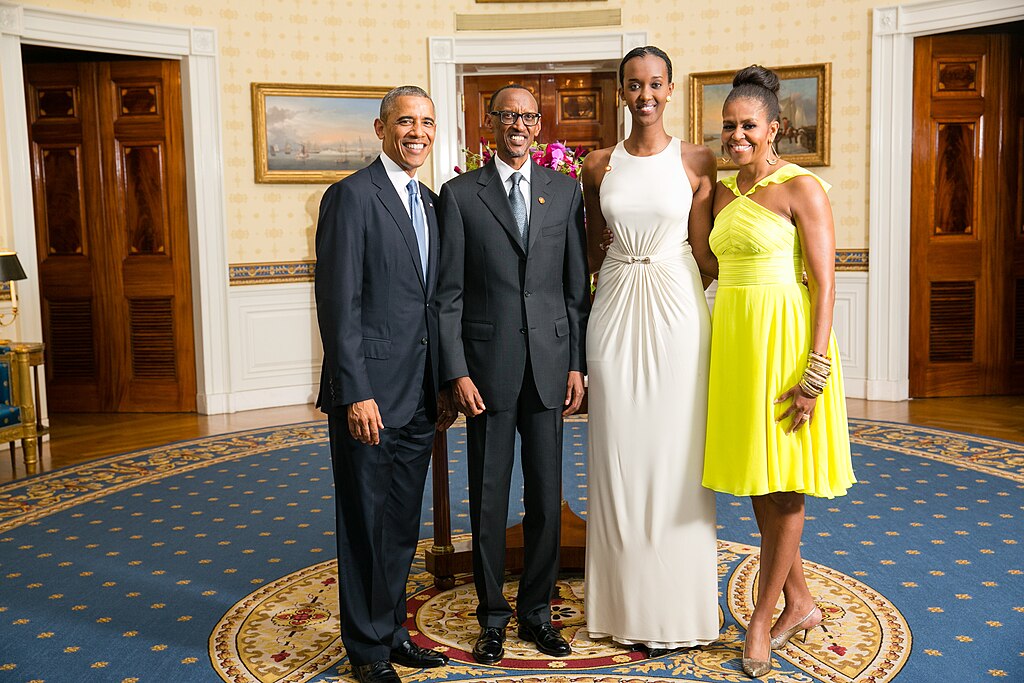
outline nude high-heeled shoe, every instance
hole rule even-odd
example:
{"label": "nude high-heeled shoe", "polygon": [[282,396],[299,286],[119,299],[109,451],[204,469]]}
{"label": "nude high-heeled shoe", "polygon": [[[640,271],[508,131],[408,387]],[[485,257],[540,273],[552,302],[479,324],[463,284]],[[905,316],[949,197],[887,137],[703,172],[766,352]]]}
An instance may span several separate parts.
{"label": "nude high-heeled shoe", "polygon": [[[797,632],[804,631],[802,641],[806,643],[808,632],[820,626],[824,629],[819,608],[815,605],[807,615],[791,628],[771,639],[770,646],[772,650],[782,649]],[[805,622],[812,618],[817,611],[819,615],[819,620],[809,627],[804,626]]]}
{"label": "nude high-heeled shoe", "polygon": [[741,668],[748,677],[753,678],[759,678],[769,673],[772,669],[771,650],[767,660],[760,660],[746,657],[746,649],[744,643],[744,649],[741,661]]}

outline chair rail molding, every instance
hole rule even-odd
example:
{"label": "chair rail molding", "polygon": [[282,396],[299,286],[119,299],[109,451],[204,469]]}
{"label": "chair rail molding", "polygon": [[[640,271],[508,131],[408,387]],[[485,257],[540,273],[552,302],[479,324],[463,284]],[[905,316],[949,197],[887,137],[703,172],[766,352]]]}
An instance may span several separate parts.
{"label": "chair rail molding", "polygon": [[589,63],[620,59],[632,48],[645,45],[647,41],[647,32],[595,33],[538,33],[531,31],[501,35],[484,35],[431,37],[429,41],[430,86],[439,124],[437,137],[445,143],[433,147],[433,178],[436,187],[454,176],[454,166],[460,162],[459,125],[462,109],[459,97],[461,92],[459,68],[465,65],[510,65],[559,63]]}
{"label": "chair rail molding", "polygon": [[874,400],[904,401],[909,395],[909,298],[911,158],[912,130],[913,43],[914,37],[1024,20],[1024,4],[1017,0],[936,0],[931,2],[877,8],[873,10],[870,141],[870,215],[869,242],[871,249],[868,284],[868,357],[867,398]]}
{"label": "chair rail molding", "polygon": [[[21,53],[21,44],[181,60],[183,115],[197,369],[197,407],[200,414],[231,412],[228,312],[228,278],[217,40],[216,31],[210,28],[175,26],[101,17],[0,2],[0,86],[5,143],[0,159],[7,172],[0,190],[16,251],[36,255],[36,239]],[[21,259],[29,280],[19,285],[23,292],[19,331],[24,339],[43,339],[37,265],[35,257]]]}

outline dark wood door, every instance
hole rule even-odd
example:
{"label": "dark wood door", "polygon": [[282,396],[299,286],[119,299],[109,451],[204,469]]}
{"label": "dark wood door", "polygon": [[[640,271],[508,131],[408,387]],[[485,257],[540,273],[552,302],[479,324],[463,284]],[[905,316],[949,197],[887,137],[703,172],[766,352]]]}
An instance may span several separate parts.
{"label": "dark wood door", "polygon": [[196,386],[179,64],[174,60],[25,64],[25,72],[47,376],[48,405],[52,411],[124,412],[195,411]]}
{"label": "dark wood door", "polygon": [[912,171],[910,329],[910,395],[916,397],[1024,393],[1024,385],[1012,379],[1024,360],[1024,343],[1012,343],[1022,335],[1022,237],[1019,196],[1020,136],[1019,82],[1021,78],[1019,50],[1009,34],[928,36],[915,40],[914,121]]}
{"label": "dark wood door", "polygon": [[466,76],[464,82],[466,147],[475,151],[481,149],[481,138],[493,147],[493,134],[486,127],[487,104],[495,91],[507,84],[518,83],[528,88],[538,100],[542,117],[542,123],[538,141],[544,143],[559,141],[571,148],[580,146],[589,151],[594,149],[612,146],[617,142],[618,134],[616,107],[616,74],[612,72],[570,73],[487,76]]}

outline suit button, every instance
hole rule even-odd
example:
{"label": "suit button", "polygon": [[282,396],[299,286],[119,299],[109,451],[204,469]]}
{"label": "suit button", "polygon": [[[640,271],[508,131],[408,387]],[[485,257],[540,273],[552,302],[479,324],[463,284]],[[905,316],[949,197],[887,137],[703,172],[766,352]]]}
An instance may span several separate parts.
{"label": "suit button", "polygon": [[526,334],[527,331],[526,328],[520,328],[520,330],[519,330],[521,334]]}
{"label": "suit button", "polygon": [[531,292],[529,291],[524,291],[524,296],[528,298],[529,297],[531,296]]}
{"label": "suit button", "polygon": [[425,337],[421,339],[420,342],[423,345],[427,345],[428,343],[428,339],[429,338]]}

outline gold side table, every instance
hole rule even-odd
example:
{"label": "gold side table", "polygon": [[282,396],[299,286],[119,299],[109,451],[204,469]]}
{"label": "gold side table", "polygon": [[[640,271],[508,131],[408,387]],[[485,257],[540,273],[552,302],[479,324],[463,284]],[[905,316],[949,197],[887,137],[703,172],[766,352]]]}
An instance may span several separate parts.
{"label": "gold side table", "polygon": [[[39,368],[44,362],[44,344],[40,342],[13,342],[9,345],[13,351],[28,352],[28,363],[31,370],[31,379],[33,395],[33,402],[35,409],[36,435],[38,456],[41,457],[42,452],[43,436],[49,433],[49,428],[43,424],[42,417],[40,391],[40,383],[38,375]],[[31,463],[31,473],[35,473],[38,461]],[[26,468],[29,468],[28,456],[26,452]],[[12,449],[15,447],[12,442]]]}

